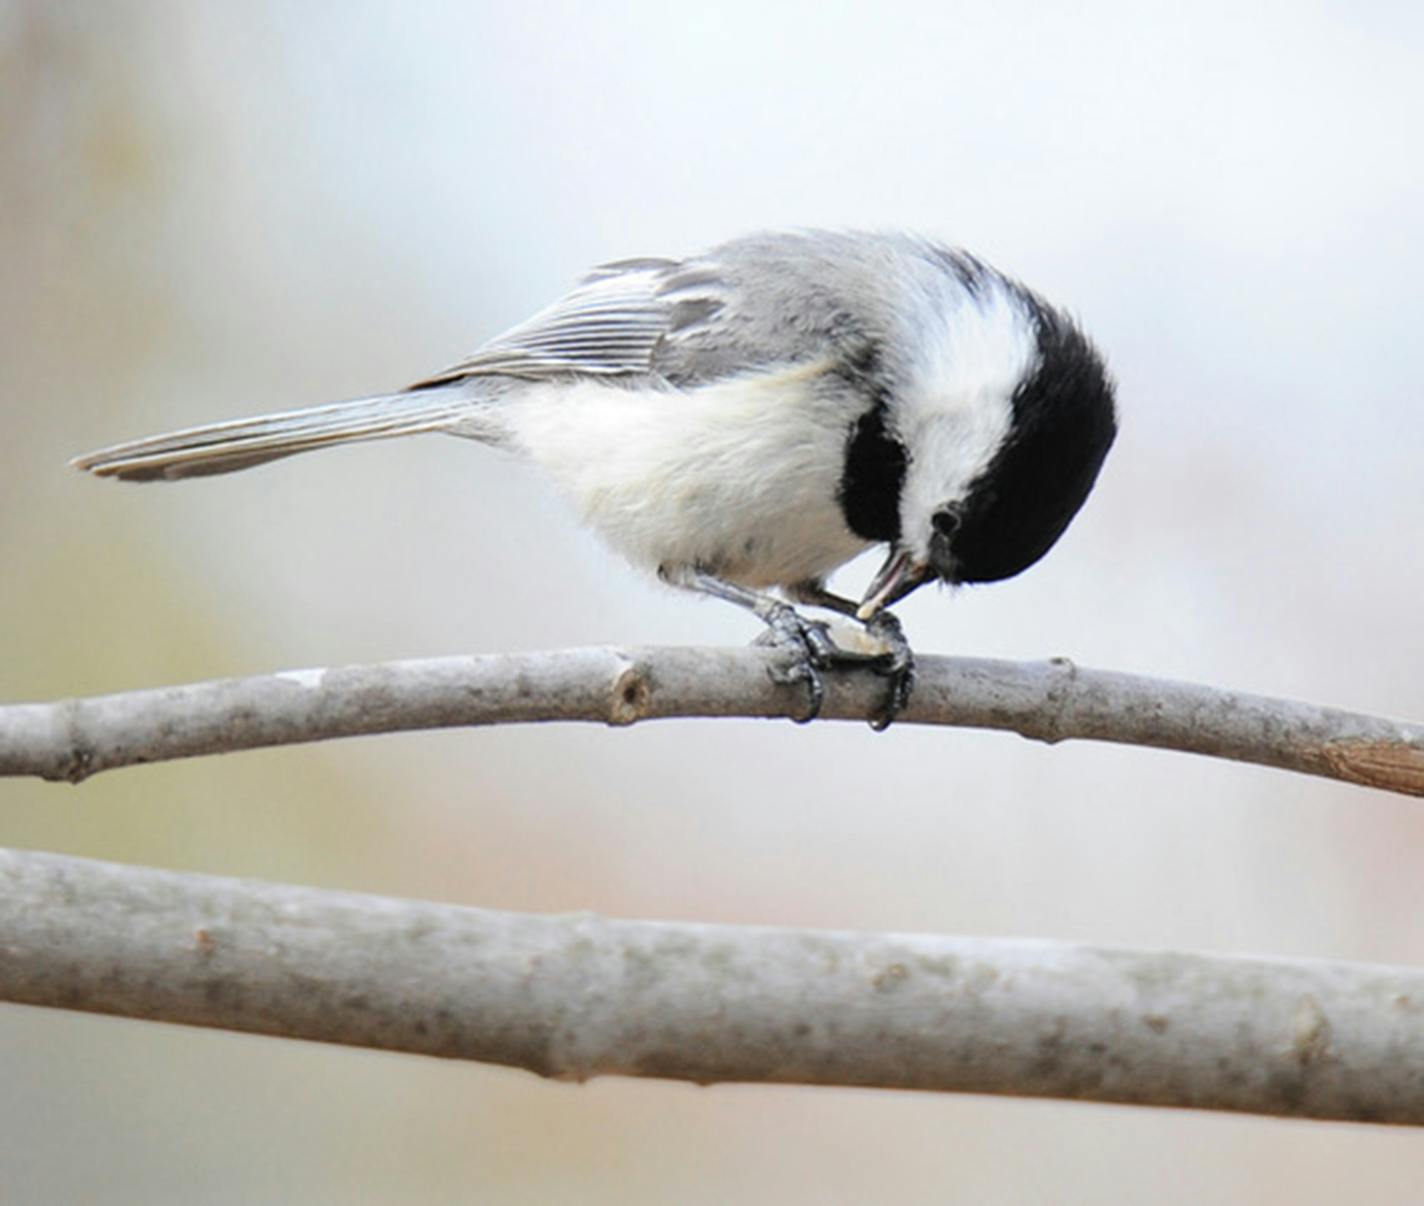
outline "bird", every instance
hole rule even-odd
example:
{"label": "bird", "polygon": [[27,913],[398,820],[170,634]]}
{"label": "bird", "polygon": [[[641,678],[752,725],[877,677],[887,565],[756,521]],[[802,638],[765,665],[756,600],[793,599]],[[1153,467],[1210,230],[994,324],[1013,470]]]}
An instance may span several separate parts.
{"label": "bird", "polygon": [[[782,651],[771,672],[777,681],[805,683],[804,722],[819,713],[824,697],[822,670],[865,663],[887,677],[886,697],[870,724],[883,729],[904,709],[914,686],[914,654],[890,607],[928,581],[955,586],[1006,580],[1034,564],[1054,545],[1088,497],[1118,430],[1115,386],[1101,354],[1069,314],[967,251],[910,233],[802,229],[746,234],[684,258],[638,257],[599,264],[563,296],[450,367],[396,392],[194,427],[113,445],[73,459],[72,465],[101,477],[143,482],[224,473],[327,446],[432,432],[459,436],[524,456],[547,473],[583,521],[630,561],[677,587],[726,600],[756,615],[766,627],[762,640]],[[826,581],[835,570],[875,546],[884,546],[885,560],[858,601],[831,592]],[[797,604],[854,618],[881,652],[850,651]]]}

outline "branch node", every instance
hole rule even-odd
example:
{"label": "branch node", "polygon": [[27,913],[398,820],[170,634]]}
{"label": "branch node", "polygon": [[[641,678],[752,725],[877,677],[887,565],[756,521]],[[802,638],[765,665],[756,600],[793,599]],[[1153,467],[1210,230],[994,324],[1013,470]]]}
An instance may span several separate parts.
{"label": "branch node", "polygon": [[1046,694],[1044,714],[1036,726],[1033,736],[1049,745],[1059,743],[1068,736],[1067,714],[1071,698],[1077,687],[1078,668],[1071,658],[1060,655],[1048,658],[1048,664],[1053,673]]}
{"label": "branch node", "polygon": [[611,687],[607,719],[610,725],[619,727],[631,725],[647,716],[653,688],[639,663],[628,661],[616,676]]}
{"label": "branch node", "polygon": [[1306,1067],[1323,1059],[1329,1055],[1332,1029],[1328,1018],[1317,999],[1312,994],[1306,994],[1301,998],[1295,1017],[1295,1032],[1291,1051],[1301,1067]]}
{"label": "branch node", "polygon": [[95,752],[91,744],[84,737],[85,721],[81,711],[82,705],[79,699],[68,699],[57,704],[61,718],[65,739],[64,751],[52,769],[42,776],[52,781],[65,781],[76,785],[89,777],[94,771]]}

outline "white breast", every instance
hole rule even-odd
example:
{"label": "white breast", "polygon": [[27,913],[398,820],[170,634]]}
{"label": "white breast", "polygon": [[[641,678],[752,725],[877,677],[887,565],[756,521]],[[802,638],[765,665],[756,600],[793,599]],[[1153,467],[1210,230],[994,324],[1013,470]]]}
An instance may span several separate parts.
{"label": "white breast", "polygon": [[697,566],[749,587],[787,585],[824,576],[868,547],[846,527],[837,499],[848,432],[860,402],[826,378],[824,365],[799,366],[752,379],[734,379],[691,390],[632,388],[593,382],[532,384],[499,406],[499,419],[511,443],[548,471],[588,523],[630,560],[652,569]]}

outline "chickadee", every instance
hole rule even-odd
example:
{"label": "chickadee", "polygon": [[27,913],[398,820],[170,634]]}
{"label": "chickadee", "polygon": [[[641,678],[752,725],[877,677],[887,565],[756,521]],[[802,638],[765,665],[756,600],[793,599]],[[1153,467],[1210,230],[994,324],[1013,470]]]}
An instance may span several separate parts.
{"label": "chickadee", "polygon": [[[1033,564],[1053,545],[1089,494],[1116,431],[1113,385],[1096,350],[1067,315],[971,255],[903,234],[806,232],[752,234],[686,259],[625,259],[595,268],[573,291],[444,372],[397,393],[191,428],[101,449],[72,463],[101,476],[148,481],[226,472],[334,444],[438,431],[522,453],[549,472],[588,523],[625,556],[679,586],[728,600],[755,613],[793,657],[782,677],[807,683],[810,720],[822,703],[818,668],[849,659],[820,625],[766,592],[856,617],[890,652],[872,661],[892,682],[876,727],[884,727],[908,700],[914,663],[898,623],[886,608],[932,578],[951,584],[1004,580]],[[858,604],[828,592],[826,576],[876,543],[889,545],[888,556]]]}

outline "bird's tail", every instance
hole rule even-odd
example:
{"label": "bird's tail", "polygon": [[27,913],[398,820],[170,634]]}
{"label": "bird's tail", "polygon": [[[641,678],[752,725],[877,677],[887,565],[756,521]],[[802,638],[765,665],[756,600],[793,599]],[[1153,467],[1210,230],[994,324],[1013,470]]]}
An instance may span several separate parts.
{"label": "bird's tail", "polygon": [[470,393],[456,384],[443,388],[439,387],[359,399],[189,428],[106,447],[74,459],[70,464],[100,476],[131,480],[169,479],[234,471],[290,455],[332,445],[448,429],[470,409]]}

